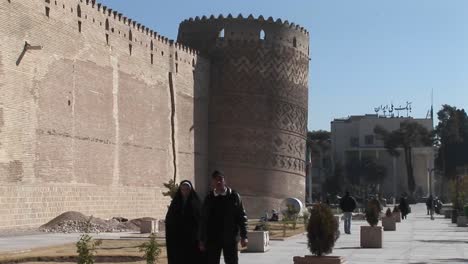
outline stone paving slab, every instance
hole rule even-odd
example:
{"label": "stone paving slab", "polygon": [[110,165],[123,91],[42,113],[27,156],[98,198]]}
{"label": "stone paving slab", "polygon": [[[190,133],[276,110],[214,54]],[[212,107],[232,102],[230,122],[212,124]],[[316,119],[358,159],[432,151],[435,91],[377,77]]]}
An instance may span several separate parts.
{"label": "stone paving slab", "polygon": [[[341,235],[336,244],[332,255],[344,256],[350,264],[357,263],[411,263],[415,264],[468,263],[468,227],[458,227],[442,216],[436,215],[435,220],[431,220],[426,214],[425,204],[412,205],[413,213],[409,215],[407,220],[402,220],[402,223],[397,223],[397,231],[384,231],[383,249],[360,249],[360,242],[359,231],[361,225],[367,225],[366,221],[352,221],[351,235],[344,234],[343,221],[340,222]],[[286,241],[270,241],[271,250],[265,253],[240,253],[240,264],[276,263],[280,264],[292,263],[293,255],[302,256],[308,254],[306,235]]]}

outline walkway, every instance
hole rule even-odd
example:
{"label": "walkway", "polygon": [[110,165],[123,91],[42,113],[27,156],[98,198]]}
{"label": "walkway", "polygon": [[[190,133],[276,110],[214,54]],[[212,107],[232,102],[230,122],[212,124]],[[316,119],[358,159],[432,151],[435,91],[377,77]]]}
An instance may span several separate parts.
{"label": "walkway", "polygon": [[[360,249],[360,225],[367,225],[366,221],[352,221],[352,235],[345,235],[343,231],[343,220],[340,227],[341,235],[335,245],[333,255],[344,256],[349,264],[378,263],[412,263],[416,264],[461,263],[468,263],[468,227],[457,227],[449,220],[437,215],[433,221],[426,215],[425,204],[412,205],[412,212],[407,219],[397,224],[397,231],[384,231],[383,249]],[[275,263],[281,264],[292,263],[293,255],[302,256],[310,253],[307,248],[306,235],[282,242],[276,241],[271,241],[271,250],[266,253],[244,253],[240,255],[240,264]]]}
{"label": "walkway", "polygon": [[[367,225],[366,221],[353,221],[351,235],[345,235],[343,231],[343,221],[340,227],[342,234],[336,243],[333,255],[344,256],[350,264],[381,263],[403,263],[426,264],[468,263],[468,227],[463,228],[457,227],[447,219],[437,215],[435,220],[431,221],[427,215],[423,204],[412,205],[413,213],[409,215],[409,219],[397,224],[397,231],[388,231],[384,233],[383,249],[360,249],[359,229],[361,225]],[[241,253],[240,258],[240,264],[259,264],[263,263],[276,264],[286,264],[291,263],[294,255],[300,256],[309,254],[305,235],[285,241],[271,241],[271,250],[265,253]],[[80,234],[34,234],[25,236],[0,237],[0,252],[27,250],[31,248],[49,246],[76,242]],[[116,233],[110,234],[102,233],[97,237],[110,239],[131,235],[127,233]]]}

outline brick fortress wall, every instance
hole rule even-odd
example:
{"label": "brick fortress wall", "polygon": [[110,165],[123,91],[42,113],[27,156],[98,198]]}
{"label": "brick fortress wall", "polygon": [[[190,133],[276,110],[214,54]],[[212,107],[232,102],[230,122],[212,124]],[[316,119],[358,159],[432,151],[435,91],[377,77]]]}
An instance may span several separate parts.
{"label": "brick fortress wall", "polygon": [[[191,49],[172,41],[106,7],[88,0],[1,0],[0,8],[0,229],[38,226],[65,211],[73,210],[105,218],[120,215],[131,218],[144,216],[163,217],[169,200],[162,196],[162,184],[176,175],[178,180],[185,179],[195,180],[202,190],[206,190],[206,183],[203,177],[207,172],[207,93],[209,82],[209,62]],[[26,41],[32,46],[23,53]]]}
{"label": "brick fortress wall", "polygon": [[304,28],[285,21],[250,16],[244,19],[240,14],[236,19],[230,15],[226,17],[205,17],[186,20],[181,23],[179,28],[178,41],[199,50],[212,61],[209,99],[209,169],[220,169],[225,171],[228,184],[240,192],[243,197],[249,216],[260,217],[266,210],[277,209],[284,198],[296,197],[304,201],[305,181],[305,150],[307,126],[308,92],[309,34]]}

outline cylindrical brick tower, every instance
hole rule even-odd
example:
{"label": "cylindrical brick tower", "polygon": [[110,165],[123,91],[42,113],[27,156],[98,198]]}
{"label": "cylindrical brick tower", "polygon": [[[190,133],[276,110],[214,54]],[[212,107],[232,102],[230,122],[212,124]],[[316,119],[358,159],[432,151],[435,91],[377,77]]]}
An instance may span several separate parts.
{"label": "cylindrical brick tower", "polygon": [[303,201],[305,197],[305,164],[308,90],[309,34],[304,28],[279,19],[274,21],[271,17],[265,20],[262,16],[256,19],[252,15],[244,19],[240,14],[237,18],[229,17],[205,17],[186,20],[179,25],[178,41],[199,50],[211,60],[211,82],[209,94],[209,170],[219,169],[225,172],[227,183],[241,194],[249,216],[256,217],[264,214],[265,210],[277,209],[284,198],[295,197]]}

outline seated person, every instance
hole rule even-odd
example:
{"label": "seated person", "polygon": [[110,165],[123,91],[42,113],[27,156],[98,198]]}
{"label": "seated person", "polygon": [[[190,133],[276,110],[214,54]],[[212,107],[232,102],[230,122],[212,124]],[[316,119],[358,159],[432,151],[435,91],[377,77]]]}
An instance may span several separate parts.
{"label": "seated person", "polygon": [[272,211],[272,215],[270,219],[267,220],[269,221],[279,221],[279,215],[277,211],[273,209]]}

